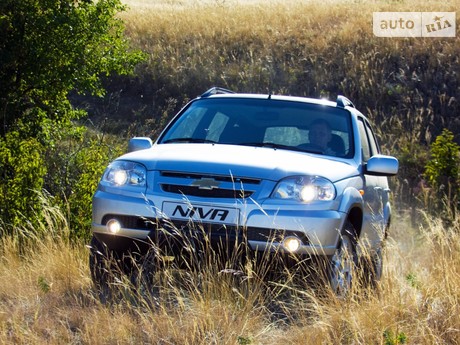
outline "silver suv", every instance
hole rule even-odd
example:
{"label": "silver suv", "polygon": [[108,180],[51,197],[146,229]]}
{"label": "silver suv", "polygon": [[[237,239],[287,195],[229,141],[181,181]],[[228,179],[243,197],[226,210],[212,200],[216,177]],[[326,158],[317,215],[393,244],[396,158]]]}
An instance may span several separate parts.
{"label": "silver suv", "polygon": [[105,171],[93,199],[92,240],[90,262],[94,280],[100,283],[104,278],[100,254],[123,254],[134,250],[142,256],[152,242],[156,244],[156,254],[182,258],[183,238],[193,238],[192,242],[203,241],[215,247],[242,242],[251,253],[272,252],[300,257],[320,256],[328,260],[330,282],[335,291],[349,290],[353,276],[352,272],[362,252],[370,253],[370,270],[378,280],[382,267],[382,248],[391,217],[390,194],[387,177],[397,173],[398,163],[396,158],[381,154],[374,132],[369,122],[346,97],[338,96],[336,102],[299,97],[235,93],[221,88],[212,88],[186,105],[167,126],[154,143],[148,138],[135,137],[129,141],[129,152],[113,161]]}

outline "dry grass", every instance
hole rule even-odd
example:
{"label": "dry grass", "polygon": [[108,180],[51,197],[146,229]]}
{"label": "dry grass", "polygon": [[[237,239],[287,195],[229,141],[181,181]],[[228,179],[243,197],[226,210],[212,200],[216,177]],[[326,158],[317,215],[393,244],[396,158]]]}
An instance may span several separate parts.
{"label": "dry grass", "polygon": [[[373,122],[378,123],[385,150],[394,151],[408,143],[430,142],[438,132],[435,122],[454,131],[460,128],[458,124],[458,82],[460,46],[459,37],[443,39],[403,38],[398,39],[374,37],[372,30],[372,13],[380,11],[456,11],[460,5],[460,0],[442,1],[345,1],[341,0],[303,1],[181,0],[148,1],[124,0],[130,9],[122,15],[127,27],[127,32],[134,45],[148,54],[147,64],[139,68],[134,98],[142,98],[147,118],[160,117],[163,110],[167,109],[169,117],[175,112],[168,108],[174,98],[175,110],[189,99],[195,97],[211,86],[217,85],[244,92],[267,92],[333,98],[338,94],[347,95]],[[155,136],[157,128],[150,122],[135,134]]]}
{"label": "dry grass", "polygon": [[[40,229],[24,228],[13,235],[0,237],[0,344],[363,344],[460,344],[460,219],[447,229],[438,221],[430,221],[416,229],[411,228],[404,217],[395,220],[387,248],[384,277],[377,290],[358,289],[352,297],[344,299],[322,294],[308,286],[302,288],[285,284],[266,286],[221,275],[211,270],[202,276],[166,274],[155,295],[140,295],[132,291],[127,282],[120,282],[119,290],[125,298],[109,303],[101,303],[90,281],[86,247],[84,242],[69,243],[66,220],[55,210],[51,208]],[[388,133],[388,151],[401,140],[414,141],[430,135],[427,122],[432,121],[433,102],[445,102],[439,115],[446,125],[452,119],[456,105],[448,106],[445,98],[453,92],[441,88],[458,70],[459,38],[444,40],[378,39],[372,36],[372,11],[455,11],[459,6],[458,0],[448,2],[430,1],[421,4],[415,1],[321,1],[273,1],[268,2],[227,0],[130,1],[131,9],[123,15],[134,43],[150,55],[149,63],[142,70],[148,86],[141,93],[161,95],[164,90],[177,90],[177,96],[192,97],[203,91],[203,85],[222,85],[244,91],[266,91],[270,87],[277,92],[303,94],[311,96],[328,95],[340,91],[366,107],[368,115]],[[414,71],[420,83],[412,81]]]}
{"label": "dry grass", "polygon": [[282,281],[268,286],[255,280],[245,280],[204,268],[200,275],[188,272],[164,273],[153,294],[131,289],[128,281],[120,281],[113,289],[119,293],[111,302],[102,303],[91,284],[87,262],[88,251],[83,241],[72,244],[67,241],[68,231],[57,210],[51,209],[41,229],[29,229],[1,238],[0,284],[0,343],[39,344],[231,344],[460,344],[460,221],[447,229],[441,223],[431,221],[419,229],[411,229],[402,218],[397,220],[387,247],[384,277],[377,289],[356,287],[353,295],[343,300],[309,286],[291,285]]}

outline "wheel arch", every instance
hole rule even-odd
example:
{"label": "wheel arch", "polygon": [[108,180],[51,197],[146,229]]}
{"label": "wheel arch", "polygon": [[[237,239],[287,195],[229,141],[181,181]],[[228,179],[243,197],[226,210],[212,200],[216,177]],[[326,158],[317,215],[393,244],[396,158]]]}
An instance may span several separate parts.
{"label": "wheel arch", "polygon": [[356,205],[349,211],[347,219],[352,225],[356,233],[356,237],[358,238],[360,237],[363,221],[363,212],[362,208]]}
{"label": "wheel arch", "polygon": [[345,220],[344,225],[349,221],[353,226],[356,233],[356,237],[359,237],[360,235],[363,224],[363,219],[364,213],[363,208],[364,203],[363,198],[361,194],[358,189],[350,187],[345,190],[343,194],[342,203],[340,208],[343,212],[347,214],[347,218]]}

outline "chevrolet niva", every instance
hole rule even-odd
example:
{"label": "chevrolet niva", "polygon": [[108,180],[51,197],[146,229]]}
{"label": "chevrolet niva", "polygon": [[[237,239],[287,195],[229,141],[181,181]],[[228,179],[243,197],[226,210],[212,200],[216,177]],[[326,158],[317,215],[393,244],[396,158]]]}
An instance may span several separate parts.
{"label": "chevrolet niva", "polygon": [[[96,284],[104,283],[107,278],[107,267],[104,260],[111,254],[119,258],[134,251],[142,258],[154,244],[155,255],[187,260],[183,250],[186,244],[201,242],[216,248],[223,244],[228,247],[241,242],[250,253],[276,252],[280,255],[303,257],[320,257],[328,263],[327,276],[333,290],[339,293],[350,290],[356,266],[371,273],[376,281],[382,273],[382,250],[391,218],[390,193],[387,176],[395,175],[398,170],[398,159],[381,153],[370,123],[346,97],[338,96],[336,102],[301,97],[236,93],[216,86],[188,103],[170,122],[154,142],[149,138],[137,137],[130,140],[127,153],[111,162],[103,174],[93,200],[92,233],[90,264],[93,279]],[[362,267],[358,259],[362,252],[369,253],[371,259]]]}

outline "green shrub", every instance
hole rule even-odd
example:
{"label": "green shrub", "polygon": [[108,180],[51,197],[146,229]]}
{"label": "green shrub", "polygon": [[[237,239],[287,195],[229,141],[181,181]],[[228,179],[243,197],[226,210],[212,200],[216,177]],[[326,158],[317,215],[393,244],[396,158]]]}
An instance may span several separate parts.
{"label": "green shrub", "polygon": [[110,137],[88,127],[73,124],[62,127],[48,138],[53,145],[49,145],[46,150],[44,163],[47,169],[43,187],[50,195],[54,196],[54,204],[58,205],[67,216],[72,237],[84,237],[89,233],[91,217],[91,199],[102,173],[110,160],[122,153],[124,147],[117,137]]}
{"label": "green shrub", "polygon": [[10,230],[27,222],[32,226],[37,226],[41,220],[42,204],[39,200],[42,190],[46,190],[50,196],[50,202],[67,212],[72,237],[86,237],[90,231],[91,213],[91,200],[102,173],[110,160],[122,153],[124,147],[117,139],[104,136],[89,130],[84,127],[72,125],[60,127],[54,134],[50,136],[48,143],[54,143],[45,147],[37,138],[21,139],[19,132],[10,132],[4,138],[0,138],[0,169],[4,183],[0,184],[0,214],[5,229]]}
{"label": "green shrub", "polygon": [[0,171],[2,182],[0,185],[0,215],[6,226],[9,228],[19,225],[24,218],[39,210],[40,206],[36,190],[41,190],[43,186],[46,169],[43,159],[43,154],[44,148],[36,138],[21,138],[18,132],[9,132],[4,138],[0,137]]}
{"label": "green shrub", "polygon": [[[441,134],[437,136],[435,141],[431,147],[431,156],[425,167],[425,175],[435,194],[441,202],[447,202],[448,204],[447,211],[454,211],[457,207],[459,188],[459,166],[460,162],[459,153],[460,146],[454,142],[454,136],[452,132],[446,129],[444,129]],[[442,204],[438,206],[438,210],[444,208]]]}
{"label": "green shrub", "polygon": [[121,154],[121,145],[116,145],[114,139],[112,144],[106,144],[104,136],[92,136],[83,140],[82,145],[72,158],[69,167],[73,175],[70,185],[62,186],[71,192],[65,197],[68,202],[70,224],[73,231],[73,235],[79,237],[89,238],[91,222],[92,208],[92,197],[97,187],[98,182],[105,168],[111,159]]}

